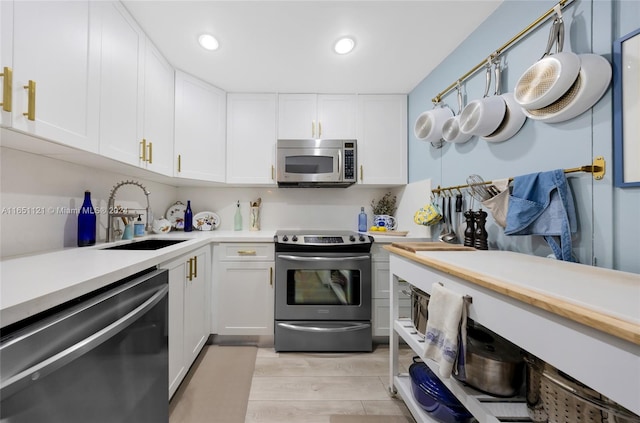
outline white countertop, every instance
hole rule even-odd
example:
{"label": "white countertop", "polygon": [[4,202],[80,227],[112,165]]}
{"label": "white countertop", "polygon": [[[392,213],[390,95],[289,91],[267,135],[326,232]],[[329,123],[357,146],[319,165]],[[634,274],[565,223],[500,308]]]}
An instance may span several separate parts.
{"label": "white countertop", "polygon": [[128,242],[101,243],[94,246],[79,248],[75,247],[44,253],[20,256],[4,259],[0,263],[0,323],[2,327],[58,305],[144,270],[180,256],[196,248],[215,242],[273,242],[274,231],[242,231],[180,232],[176,231],[165,235],[157,235],[142,237],[134,240],[156,238],[189,239],[187,241],[157,250],[150,251],[122,250],[102,250],[106,247]]}
{"label": "white countertop", "polygon": [[640,345],[640,275],[507,251],[422,251],[412,252],[392,246],[386,248],[391,252],[432,268],[463,279],[526,303],[578,322]]}
{"label": "white countertop", "polygon": [[[94,246],[80,248],[76,247],[42,253],[7,258],[0,261],[0,328],[11,324],[149,268],[173,259],[199,247],[212,243],[233,242],[272,242],[276,230],[262,230],[260,231],[218,231],[202,232],[196,231],[188,233],[178,231],[163,235],[153,235],[135,239],[138,240],[156,238],[189,239],[187,241],[157,250],[102,250],[106,247],[128,242],[101,243]],[[379,236],[374,238],[377,243],[412,239],[405,237]]]}

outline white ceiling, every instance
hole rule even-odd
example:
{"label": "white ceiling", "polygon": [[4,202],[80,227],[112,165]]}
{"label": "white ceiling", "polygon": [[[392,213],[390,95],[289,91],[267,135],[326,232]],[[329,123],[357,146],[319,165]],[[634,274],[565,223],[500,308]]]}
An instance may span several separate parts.
{"label": "white ceiling", "polygon": [[[329,0],[251,1],[124,0],[124,4],[158,48],[175,67],[200,78],[228,92],[373,93],[408,93],[423,79],[489,16],[504,0],[338,1]],[[332,45],[341,35],[353,35],[356,40],[356,47],[352,54],[341,56],[333,52]],[[213,52],[202,49],[196,42],[202,32],[210,32],[220,41],[220,48]]]}

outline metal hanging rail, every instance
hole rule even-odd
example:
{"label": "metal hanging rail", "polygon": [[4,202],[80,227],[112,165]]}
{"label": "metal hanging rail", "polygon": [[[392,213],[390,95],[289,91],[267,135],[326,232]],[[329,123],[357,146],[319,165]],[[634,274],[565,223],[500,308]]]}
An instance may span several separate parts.
{"label": "metal hanging rail", "polygon": [[[579,167],[564,169],[564,173],[570,173],[585,172],[592,173],[595,180],[602,180],[606,171],[605,159],[601,156],[596,157],[591,165],[586,165]],[[489,185],[495,183],[495,181],[483,181],[485,182],[474,184],[468,184],[452,186],[443,188],[439,186],[436,188],[431,190],[433,194],[439,194],[443,192],[449,192],[479,185]],[[512,182],[514,178],[510,177],[508,182]]]}
{"label": "metal hanging rail", "polygon": [[527,34],[552,15],[557,12],[558,8],[563,9],[575,0],[560,0],[557,5],[551,8],[537,19],[488,56],[490,57],[484,59],[474,67],[451,84],[432,99],[432,103],[436,104],[440,102],[442,97],[481,68],[485,66],[488,60],[493,60],[497,58],[522,37]]}

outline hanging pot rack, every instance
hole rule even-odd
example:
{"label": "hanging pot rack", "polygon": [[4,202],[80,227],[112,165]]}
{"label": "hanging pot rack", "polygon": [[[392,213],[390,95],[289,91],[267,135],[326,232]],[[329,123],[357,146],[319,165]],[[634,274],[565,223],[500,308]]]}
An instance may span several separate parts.
{"label": "hanging pot rack", "polygon": [[[593,164],[572,168],[564,169],[564,174],[582,172],[592,173],[594,180],[602,180],[606,171],[606,165],[604,157],[600,156],[594,157]],[[496,181],[485,181],[481,183],[458,185],[454,186],[444,187],[445,188],[439,186],[431,190],[433,194],[439,194],[445,192],[459,191],[462,189],[469,188],[473,186],[494,184]],[[514,178],[510,177],[508,182],[512,182]]]}
{"label": "hanging pot rack", "polygon": [[495,60],[510,47],[531,31],[536,28],[547,19],[554,14],[558,14],[562,9],[572,3],[575,0],[560,0],[555,6],[551,8],[537,19],[505,43],[467,72],[435,96],[431,101],[435,104],[440,103],[442,97],[448,93],[454,88],[463,82],[481,68]]}

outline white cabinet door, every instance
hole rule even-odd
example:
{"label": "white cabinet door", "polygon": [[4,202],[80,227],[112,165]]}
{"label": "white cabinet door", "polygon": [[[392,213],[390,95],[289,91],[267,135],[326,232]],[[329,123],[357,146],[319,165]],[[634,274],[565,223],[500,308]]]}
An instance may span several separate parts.
{"label": "white cabinet door", "polygon": [[273,262],[218,262],[218,289],[216,294],[218,319],[218,333],[222,335],[273,335],[274,321],[274,309]]}
{"label": "white cabinet door", "polygon": [[101,62],[100,93],[100,154],[133,165],[140,165],[142,132],[143,64],[144,35],[120,3],[96,2],[95,6],[99,13],[100,58]]}
{"label": "white cabinet door", "polygon": [[328,95],[306,94],[280,94],[279,98],[278,119],[278,138],[283,139],[305,139],[314,138],[337,139],[353,139],[356,135],[356,95]]}
{"label": "white cabinet door", "polygon": [[[15,129],[67,145],[94,152],[98,150],[97,125],[98,112],[97,95],[97,63],[92,53],[90,30],[90,18],[91,10],[89,1],[18,1],[2,3],[3,24],[9,20],[13,11],[13,25],[2,26],[3,62],[7,62],[5,50],[12,40],[13,63],[2,63],[2,67],[12,67],[13,72],[10,125]],[[7,125],[8,113],[3,111],[3,125]],[[24,116],[28,111],[32,112],[31,116]]]}
{"label": "white cabinet door", "polygon": [[278,139],[301,139],[318,138],[315,134],[316,129],[317,111],[317,98],[315,94],[280,94],[278,97]]}
{"label": "white cabinet door", "polygon": [[175,130],[174,151],[176,155],[176,176],[184,178],[218,182],[224,182],[226,174],[225,131],[226,112],[225,101],[225,93],[221,90],[182,72],[176,72],[175,105]]}
{"label": "white cabinet door", "polygon": [[277,103],[275,94],[227,94],[227,174],[226,182],[232,184],[275,184],[275,156]]}
{"label": "white cabinet door", "polygon": [[210,296],[210,247],[206,245],[186,255],[158,267],[169,270],[169,399],[173,395],[207,340],[209,333],[210,312],[208,307]]}
{"label": "white cabinet door", "polygon": [[317,102],[318,138],[333,139],[356,139],[356,121],[357,99],[357,95],[318,95]]}
{"label": "white cabinet door", "polygon": [[187,278],[185,290],[185,326],[184,330],[185,344],[185,357],[190,366],[197,356],[207,340],[209,333],[209,312],[208,308],[209,276],[210,247],[206,246],[198,250],[187,258]]}
{"label": "white cabinet door", "polygon": [[174,125],[174,69],[148,40],[146,41],[144,68],[144,111],[143,146],[146,150],[143,155],[146,168],[155,172],[169,176],[173,176],[173,147]]}
{"label": "white cabinet door", "polygon": [[12,98],[13,53],[13,2],[7,1],[1,1],[0,6],[0,80],[2,84],[0,88],[2,97],[0,97],[0,127],[11,127],[12,108]]}
{"label": "white cabinet door", "polygon": [[358,95],[358,135],[359,183],[371,185],[405,185],[408,179],[407,160],[407,102],[406,95]]}
{"label": "white cabinet door", "polygon": [[169,330],[168,342],[169,368],[169,399],[174,394],[186,374],[188,367],[186,364],[184,347],[185,343],[184,338],[184,298],[187,268],[186,262],[182,259],[174,262],[164,267],[169,270]]}

